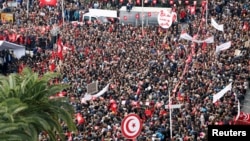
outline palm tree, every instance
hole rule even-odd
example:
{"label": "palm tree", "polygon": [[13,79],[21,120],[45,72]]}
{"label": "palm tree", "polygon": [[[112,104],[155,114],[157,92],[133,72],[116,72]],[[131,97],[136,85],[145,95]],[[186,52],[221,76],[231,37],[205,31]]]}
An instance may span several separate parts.
{"label": "palm tree", "polygon": [[30,68],[25,68],[21,74],[11,74],[7,77],[1,76],[0,81],[0,134],[1,140],[19,140],[38,141],[38,134],[43,131],[47,132],[51,140],[56,140],[56,132],[63,141],[64,139],[63,131],[60,124],[60,120],[64,121],[72,132],[77,130],[73,121],[73,113],[74,111],[72,107],[68,102],[66,98],[58,98],[50,99],[49,97],[54,95],[59,92],[69,87],[68,86],[59,84],[55,85],[49,85],[49,81],[54,78],[59,76],[58,74],[49,72],[39,78],[39,76],[37,73],[33,73]]}

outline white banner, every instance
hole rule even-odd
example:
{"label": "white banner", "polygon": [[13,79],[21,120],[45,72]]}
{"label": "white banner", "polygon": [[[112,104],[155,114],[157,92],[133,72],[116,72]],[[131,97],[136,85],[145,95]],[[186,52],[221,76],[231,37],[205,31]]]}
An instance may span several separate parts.
{"label": "white banner", "polygon": [[224,43],[218,46],[216,46],[216,53],[220,53],[218,52],[229,49],[231,46],[231,41]]}
{"label": "white banner", "polygon": [[176,104],[174,105],[165,105],[165,109],[169,109],[170,106],[172,108],[170,109],[175,109],[182,108],[180,107],[184,104]]}
{"label": "white banner", "polygon": [[165,29],[170,27],[172,24],[172,22],[174,14],[172,14],[172,12],[161,10],[158,15],[158,18],[157,16],[158,23],[161,27]]}
{"label": "white banner", "polygon": [[102,95],[107,91],[108,91],[109,87],[110,84],[107,84],[101,91],[94,95],[91,96],[96,97],[98,97]]}
{"label": "white banner", "polygon": [[228,85],[223,89],[219,92],[217,94],[213,95],[213,103],[217,102],[217,99],[218,101],[221,97],[225,96],[223,95],[229,91],[231,91],[232,87],[232,83],[231,83]]}
{"label": "white banner", "polygon": [[89,94],[85,94],[85,96],[81,99],[81,103],[85,103],[87,101],[91,100],[92,98],[96,98],[101,96],[102,95],[106,92],[108,91],[109,87],[110,84],[107,84],[103,89],[96,94],[94,95]]}
{"label": "white banner", "polygon": [[220,31],[224,31],[224,28],[223,24],[219,25],[212,17],[211,20],[211,25],[216,29]]}
{"label": "white banner", "polygon": [[193,37],[186,33],[184,33],[180,35],[180,38],[183,39],[188,40],[192,40],[193,38]]}
{"label": "white banner", "polygon": [[208,38],[203,41],[203,42],[210,43],[214,43],[214,36],[212,36]]}
{"label": "white banner", "polygon": [[212,36],[204,40],[193,40],[193,37],[186,33],[184,33],[180,35],[180,38],[183,39],[191,41],[198,43],[204,43],[202,42],[210,43],[214,43],[214,36]]}

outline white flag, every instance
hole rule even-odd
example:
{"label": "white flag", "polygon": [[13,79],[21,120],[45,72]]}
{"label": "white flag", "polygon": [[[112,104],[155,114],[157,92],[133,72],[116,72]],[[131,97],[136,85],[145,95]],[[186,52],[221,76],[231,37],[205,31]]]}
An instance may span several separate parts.
{"label": "white flag", "polygon": [[213,95],[213,103],[217,102],[217,99],[218,101],[221,97],[225,96],[223,95],[229,91],[231,91],[232,87],[232,83],[231,83],[228,85],[223,89],[219,92],[217,94]]}
{"label": "white flag", "polygon": [[220,31],[224,31],[224,27],[223,24],[219,25],[212,17],[211,20],[211,25],[215,28]]}
{"label": "white flag", "polygon": [[216,47],[216,53],[220,53],[218,52],[229,49],[231,46],[231,41],[224,43]]}

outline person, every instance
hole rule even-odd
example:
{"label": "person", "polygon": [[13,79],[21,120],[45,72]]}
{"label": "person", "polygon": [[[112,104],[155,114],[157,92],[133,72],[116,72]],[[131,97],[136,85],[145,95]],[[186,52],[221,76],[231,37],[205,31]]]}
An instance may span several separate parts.
{"label": "person", "polygon": [[128,1],[127,5],[126,6],[128,12],[130,12],[132,10],[133,6],[132,2]]}

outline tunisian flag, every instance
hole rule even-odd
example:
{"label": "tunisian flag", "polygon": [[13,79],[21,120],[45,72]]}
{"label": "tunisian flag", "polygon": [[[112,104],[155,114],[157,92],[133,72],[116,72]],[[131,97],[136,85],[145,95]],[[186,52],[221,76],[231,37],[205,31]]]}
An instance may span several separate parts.
{"label": "tunisian flag", "polygon": [[58,49],[57,53],[59,58],[61,59],[59,60],[63,60],[63,44],[61,38],[59,38],[57,42],[57,49]]}
{"label": "tunisian flag", "polygon": [[57,2],[57,0],[40,0],[40,6],[47,6],[45,5],[52,6],[56,6]]}
{"label": "tunisian flag", "polygon": [[237,124],[242,125],[250,125],[250,114],[248,113],[240,112],[239,117],[235,122],[236,126]]}

